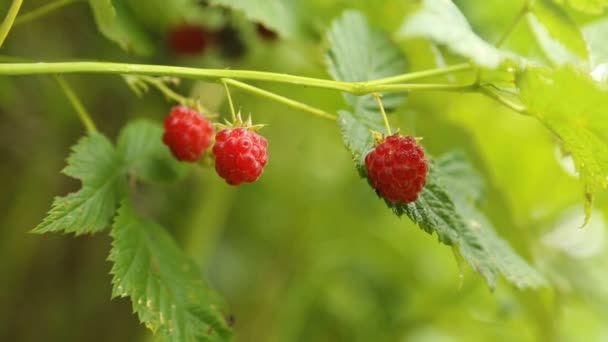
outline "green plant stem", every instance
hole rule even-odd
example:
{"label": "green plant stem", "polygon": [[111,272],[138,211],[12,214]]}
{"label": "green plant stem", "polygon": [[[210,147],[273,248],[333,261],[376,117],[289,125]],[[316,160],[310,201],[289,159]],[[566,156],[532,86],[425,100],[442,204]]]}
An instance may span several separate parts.
{"label": "green plant stem", "polygon": [[82,103],[75,94],[73,90],[65,80],[60,76],[54,76],[55,79],[62,89],[66,95],[66,96],[77,113],[80,120],[89,134],[96,132],[97,130],[95,125],[89,114]]}
{"label": "green plant stem", "polygon": [[228,84],[230,80],[228,79],[222,79],[222,82],[224,86],[229,105],[231,114],[232,122],[235,123],[236,121],[236,114],[234,106],[230,92],[228,85]]}
{"label": "green plant stem", "polygon": [[368,85],[375,85],[386,84],[399,83],[426,78],[448,74],[458,72],[470,70],[472,69],[472,65],[468,63],[462,63],[464,64],[459,64],[442,68],[433,69],[429,70],[418,71],[405,74],[379,79],[367,82]]}
{"label": "green plant stem", "polygon": [[0,63],[0,75],[25,75],[48,74],[84,73],[107,74],[130,74],[154,76],[169,76],[196,79],[212,79],[216,80],[225,78],[274,82],[343,91],[358,95],[361,95],[384,91],[440,90],[449,91],[457,91],[468,90],[469,86],[445,84],[372,84],[368,82],[344,82],[276,73],[242,70],[212,69],[202,69],[173,66],[151,65],[101,62],[65,62],[47,63],[41,62],[39,63]]}
{"label": "green plant stem", "polygon": [[168,86],[160,79],[155,77],[139,75],[138,78],[147,83],[155,87],[161,92],[169,99],[177,102],[184,105],[189,105],[189,99],[176,92]]}
{"label": "green plant stem", "polygon": [[28,12],[18,16],[14,22],[14,26],[15,26],[37,19],[65,6],[83,0],[58,0],[47,4]]}
{"label": "green plant stem", "polygon": [[517,14],[513,21],[512,21],[497,41],[495,45],[496,47],[500,47],[508,38],[513,32],[522,19],[528,12],[530,8],[529,2],[530,1],[526,0],[525,4]]}
{"label": "green plant stem", "polygon": [[0,47],[2,46],[10,30],[22,4],[23,0],[13,0],[13,1],[4,20],[0,25]]}
{"label": "green plant stem", "polygon": [[356,94],[365,94],[377,92],[406,92],[422,90],[431,91],[463,92],[469,91],[473,91],[477,88],[475,84],[466,84],[462,85],[458,84],[412,84],[408,83],[400,84],[392,84],[368,86],[365,82],[363,85],[363,91],[353,92]]}
{"label": "green plant stem", "polygon": [[229,84],[240,89],[250,92],[257,95],[271,99],[289,106],[329,120],[335,121],[337,119],[336,116],[322,110],[300,102],[293,100],[277,94],[240,82],[233,79],[223,79],[222,81],[225,85]]}
{"label": "green plant stem", "polygon": [[380,109],[384,124],[385,124],[386,134],[390,136],[392,134],[390,125],[381,99],[381,95],[377,93],[374,93],[373,95],[378,104],[378,105]]}
{"label": "green plant stem", "polygon": [[480,93],[493,99],[505,106],[523,115],[528,115],[527,108],[512,101],[498,94],[484,86],[480,86],[478,89]]}

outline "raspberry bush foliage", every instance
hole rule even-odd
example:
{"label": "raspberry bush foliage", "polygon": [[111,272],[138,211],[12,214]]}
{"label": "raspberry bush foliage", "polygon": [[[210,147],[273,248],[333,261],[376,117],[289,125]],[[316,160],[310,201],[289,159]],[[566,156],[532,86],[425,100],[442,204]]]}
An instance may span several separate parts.
{"label": "raspberry bush foliage", "polygon": [[[73,190],[60,188],[45,217],[31,232],[103,236],[109,268],[92,270],[111,283],[111,297],[124,298],[149,334],[142,338],[169,341],[378,341],[487,340],[499,336],[506,340],[594,340],[606,335],[608,293],[603,286],[608,255],[603,247],[608,209],[608,1],[572,0],[473,1],[465,0],[368,1],[98,0],[26,4],[21,0],[4,1],[0,6],[5,18],[0,27],[0,102],[0,112],[55,101],[58,94],[65,94],[64,107],[47,107],[63,125],[48,126],[50,132],[78,118],[85,130],[73,145],[62,173],[78,183]],[[79,43],[88,50],[59,58],[28,50],[28,25],[36,33],[64,13],[88,24],[98,41]],[[28,251],[16,253],[20,233],[6,236],[8,254],[25,258]],[[0,340],[17,340],[18,331],[0,328]],[[6,224],[18,225],[19,203],[17,199]],[[40,98],[23,100],[19,92],[41,93]],[[585,332],[567,320],[591,322]],[[77,340],[85,335],[72,334],[50,339]],[[48,236],[29,235],[44,247]],[[51,87],[57,94],[40,92],[37,87]],[[134,339],[116,334],[106,339]]]}

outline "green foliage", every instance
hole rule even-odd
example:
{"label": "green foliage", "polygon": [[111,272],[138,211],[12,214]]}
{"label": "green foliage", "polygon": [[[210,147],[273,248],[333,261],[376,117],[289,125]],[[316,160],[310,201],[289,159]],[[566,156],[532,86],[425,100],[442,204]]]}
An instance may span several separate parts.
{"label": "green foliage", "polygon": [[[505,241],[498,237],[488,219],[474,206],[474,202],[478,201],[482,190],[478,174],[459,156],[445,156],[437,162],[431,162],[427,183],[416,202],[405,205],[386,202],[398,216],[405,214],[429,234],[436,233],[440,241],[448,245],[455,245],[473,268],[482,274],[491,288],[495,287],[497,274],[503,274],[505,278],[519,288],[536,287],[545,284],[544,279],[520,257],[515,253]],[[403,65],[403,60],[394,56],[399,56],[383,38],[367,39],[374,31],[358,13],[347,12],[332,25],[329,35],[330,47],[327,60],[329,72],[335,79],[353,81],[363,81],[378,74],[377,70],[382,70],[382,77],[394,76]],[[382,120],[379,108],[366,107],[363,111],[359,102],[351,100],[347,96],[347,102],[353,109],[355,114],[345,111],[340,111],[338,120],[343,136],[344,143],[351,153],[361,176],[366,179],[365,155],[373,148],[373,138],[371,130],[381,130]],[[367,56],[364,51],[377,51],[377,41],[382,41],[389,58]],[[364,54],[360,61],[355,56],[360,56],[359,51]],[[377,57],[382,63],[373,63]],[[445,186],[452,183],[452,188]]]}
{"label": "green foliage", "polygon": [[90,5],[99,31],[108,39],[116,43],[124,50],[130,53],[146,56],[152,54],[152,44],[149,38],[139,25],[134,20],[131,12],[124,0],[89,0]]}
{"label": "green foliage", "polygon": [[584,63],[589,60],[589,54],[587,46],[582,33],[574,21],[569,18],[565,12],[547,0],[539,0],[534,3],[527,17],[530,27],[547,58],[553,63],[557,65]]}
{"label": "green foliage", "polygon": [[513,58],[508,54],[496,48],[475,34],[465,17],[451,0],[423,0],[421,6],[414,14],[407,16],[398,32],[398,36],[402,38],[412,38],[421,37],[430,39],[439,44],[445,45],[455,53],[467,58],[479,66],[491,69],[497,68],[504,60]]}
{"label": "green foliage", "polygon": [[585,199],[587,220],[590,214],[594,194],[608,188],[608,123],[606,119],[605,110],[608,106],[608,89],[604,86],[598,84],[588,75],[569,67],[553,70],[538,68],[527,68],[518,78],[517,83],[521,91],[521,95],[529,110],[537,119],[559,138],[563,149],[573,157],[582,182]]}
{"label": "green foliage", "polygon": [[113,276],[113,297],[130,297],[135,311],[143,323],[156,334],[162,336],[165,341],[227,341],[231,333],[221,312],[217,299],[204,282],[198,270],[198,266],[185,256],[169,234],[161,227],[150,220],[138,217],[128,200],[123,201],[111,233],[113,241],[109,259],[113,264],[111,272]]}
{"label": "green foliage", "polygon": [[109,226],[118,204],[127,191],[127,176],[149,182],[169,182],[174,181],[185,175],[189,167],[176,161],[161,141],[162,129],[158,124],[143,120],[137,120],[125,127],[119,137],[117,151],[104,135],[95,133],[80,140],[73,149],[73,153],[68,159],[68,165],[63,172],[67,175],[82,181],[82,187],[78,192],[62,197],[56,198],[48,215],[33,231],[37,233],[64,231],[62,232],[79,234],[99,232]]}
{"label": "green foliage", "polygon": [[[350,82],[356,82],[374,80],[405,73],[407,69],[407,64],[404,55],[385,33],[371,27],[364,16],[360,12],[352,11],[347,11],[333,22],[328,34],[328,41],[331,47],[328,51],[326,57],[326,62],[329,73],[336,80]],[[361,96],[345,93],[344,96],[348,105],[353,109],[355,116],[378,131],[384,131],[381,118],[378,114],[378,103],[371,94]],[[384,107],[387,112],[392,112],[403,102],[405,95],[398,93],[382,94]]]}
{"label": "green foliage", "polygon": [[129,175],[134,176],[138,179],[148,182],[174,182],[185,176],[190,169],[189,163],[180,163],[173,157],[169,150],[162,142],[163,128],[159,125],[151,121],[139,119],[132,122],[125,126],[118,138],[117,147],[118,152],[129,166],[128,171]]}
{"label": "green foliage", "polygon": [[234,10],[242,11],[249,20],[262,23],[269,28],[277,32],[280,36],[293,37],[298,31],[298,18],[294,0],[261,0],[257,1],[241,0],[211,0],[211,4],[226,6]]}
{"label": "green foliage", "polygon": [[124,194],[126,181],[119,177],[121,165],[120,159],[110,142],[102,135],[95,133],[87,137],[83,138],[73,147],[73,151],[68,160],[68,166],[62,171],[67,175],[82,181],[82,187],[78,192],[62,197],[55,198],[51,209],[43,222],[34,229],[34,233],[58,232],[62,231],[68,233],[82,234],[99,232],[109,226],[120,199]]}

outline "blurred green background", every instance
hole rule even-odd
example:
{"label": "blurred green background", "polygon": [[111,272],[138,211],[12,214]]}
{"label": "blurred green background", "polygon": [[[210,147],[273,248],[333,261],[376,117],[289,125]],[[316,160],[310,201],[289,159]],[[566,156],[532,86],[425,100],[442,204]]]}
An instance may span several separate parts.
{"label": "blurred green background", "polygon": [[[581,185],[566,171],[568,161],[559,156],[554,139],[537,121],[513,113],[475,94],[414,93],[391,120],[405,133],[424,137],[424,147],[434,155],[461,148],[484,176],[487,187],[483,208],[504,238],[551,281],[553,288],[522,292],[501,281],[493,293],[467,264],[459,266],[451,250],[404,219],[396,218],[358,175],[342,142],[337,124],[234,90],[236,105],[267,126],[262,131],[270,143],[270,162],[259,182],[235,188],[225,184],[211,168],[198,167],[185,181],[169,186],[139,186],[137,196],[139,207],[170,230],[189,255],[195,259],[214,288],[224,297],[236,319],[235,341],[608,341],[608,254],[605,247],[606,198],[599,199],[590,225],[582,230]],[[132,313],[128,299],[110,300],[109,238],[102,233],[94,236],[34,235],[27,233],[41,221],[55,196],[77,190],[78,182],[60,174],[71,146],[85,133],[68,101],[50,76],[0,77],[0,174],[3,180],[0,198],[0,341],[145,341],[152,338]],[[199,56],[178,56],[167,49],[166,32],[149,28],[156,52],[145,58],[129,55],[99,34],[87,3],[76,2],[38,20],[14,26],[0,54],[49,61],[84,59],[271,71],[327,78],[323,63],[323,32],[332,19],[345,9],[358,8],[376,25],[392,33],[410,8],[406,1],[297,0],[302,28],[297,39],[266,41],[256,35],[255,25],[239,14],[205,7],[209,27],[229,25],[239,33],[216,44]],[[71,75],[66,77],[94,118],[100,130],[112,138],[129,119],[145,117],[161,122],[171,106],[156,90],[138,99],[118,75]],[[463,0],[456,2],[480,36],[494,42],[524,2]],[[345,106],[339,93],[283,85],[255,83],[264,88],[334,112]],[[434,68],[439,63],[455,63],[459,60],[423,41],[401,43],[412,70]],[[178,88],[183,93],[201,97],[202,102],[227,116],[223,93],[211,85],[184,80]],[[526,49],[531,37],[521,28],[507,44],[510,49]],[[49,2],[41,0],[24,1],[23,13]],[[0,0],[0,13],[5,13],[10,1]],[[466,80],[474,75],[458,75]]]}

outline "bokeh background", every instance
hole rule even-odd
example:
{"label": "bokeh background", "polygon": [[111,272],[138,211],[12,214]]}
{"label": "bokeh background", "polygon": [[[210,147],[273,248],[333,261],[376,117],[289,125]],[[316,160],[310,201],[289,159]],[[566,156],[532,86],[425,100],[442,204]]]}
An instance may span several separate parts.
{"label": "bokeh background", "polygon": [[[466,263],[459,266],[451,250],[404,219],[396,218],[357,174],[342,142],[337,125],[267,100],[234,90],[233,98],[245,114],[251,112],[256,122],[268,124],[263,130],[270,143],[270,163],[258,183],[233,188],[225,184],[211,168],[199,167],[184,181],[170,186],[138,186],[137,204],[166,227],[201,268],[211,284],[225,299],[236,319],[235,341],[608,341],[608,256],[605,246],[607,200],[600,196],[590,224],[582,230],[581,187],[556,146],[554,138],[537,122],[509,111],[478,95],[431,93],[415,93],[391,119],[405,133],[424,137],[425,148],[435,155],[460,148],[482,173],[487,188],[483,208],[504,238],[551,281],[552,288],[522,292],[501,281],[493,293]],[[92,236],[34,235],[28,232],[44,218],[54,196],[77,190],[78,182],[60,174],[70,148],[85,132],[66,97],[50,76],[0,77],[0,311],[0,341],[149,341],[151,336],[132,313],[128,299],[111,299],[108,253],[111,241],[104,233]],[[304,0],[296,2],[303,28],[296,39],[263,40],[256,32],[255,25],[241,14],[215,8],[205,8],[204,25],[215,31],[227,26],[233,30],[197,56],[181,56],[168,49],[166,27],[147,27],[156,49],[148,58],[129,55],[98,33],[88,4],[78,1],[40,19],[14,27],[0,53],[5,56],[51,61],[78,59],[167,64],[183,66],[263,70],[327,78],[323,62],[324,30],[344,9],[355,8],[365,13],[373,24],[393,33],[410,7],[406,1]],[[118,75],[71,75],[66,78],[91,113],[100,130],[113,139],[125,122],[143,116],[161,122],[173,104],[154,90],[139,99]],[[495,42],[524,2],[460,0],[456,2],[480,36]],[[333,112],[346,106],[337,92],[273,84],[254,84]],[[420,40],[400,43],[413,71],[460,60]],[[211,84],[183,80],[177,90],[196,97],[223,115],[228,115],[223,93]],[[521,27],[507,43],[507,47],[534,55],[527,30]],[[49,2],[42,0],[29,0],[22,6],[23,13]],[[10,0],[0,0],[0,13],[6,13]],[[457,75],[462,81],[474,75]]]}

